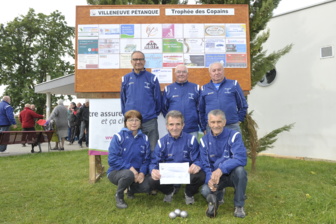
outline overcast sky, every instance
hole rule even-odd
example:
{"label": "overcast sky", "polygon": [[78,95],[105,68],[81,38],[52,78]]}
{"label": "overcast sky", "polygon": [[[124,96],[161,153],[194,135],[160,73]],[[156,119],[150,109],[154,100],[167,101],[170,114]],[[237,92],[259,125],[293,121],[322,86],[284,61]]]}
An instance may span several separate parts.
{"label": "overcast sky", "polygon": [[[5,1],[0,8],[0,23],[6,23],[21,15],[26,15],[29,9],[29,8],[33,8],[36,13],[43,13],[47,15],[56,10],[60,11],[64,15],[67,22],[69,26],[75,26],[76,5],[87,5],[86,0],[59,0],[55,1],[45,0],[15,0],[13,1]],[[282,0],[277,8],[274,12],[274,14],[279,14],[312,5],[322,2],[324,2],[327,0]],[[0,92],[2,96],[3,89],[0,85]],[[189,2],[194,2],[193,0]]]}

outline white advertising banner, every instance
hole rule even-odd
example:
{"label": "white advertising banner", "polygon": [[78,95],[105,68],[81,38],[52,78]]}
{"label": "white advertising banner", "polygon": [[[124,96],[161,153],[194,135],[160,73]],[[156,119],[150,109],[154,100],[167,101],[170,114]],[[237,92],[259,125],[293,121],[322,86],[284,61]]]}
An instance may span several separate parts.
{"label": "white advertising banner", "polygon": [[118,133],[124,125],[123,122],[123,117],[121,109],[120,99],[90,99],[90,110],[89,133],[89,149],[92,150],[103,151],[107,151],[111,140],[114,134]]}

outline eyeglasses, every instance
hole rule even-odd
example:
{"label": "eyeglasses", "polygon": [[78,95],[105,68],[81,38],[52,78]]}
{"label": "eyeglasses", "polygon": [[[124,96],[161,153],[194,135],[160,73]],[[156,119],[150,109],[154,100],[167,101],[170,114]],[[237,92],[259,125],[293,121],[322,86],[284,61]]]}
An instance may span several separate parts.
{"label": "eyeglasses", "polygon": [[127,119],[127,122],[132,123],[138,123],[141,121],[138,119]]}
{"label": "eyeglasses", "polygon": [[180,73],[184,73],[184,74],[188,72],[186,71],[182,71],[179,70],[175,72],[179,74]]}
{"label": "eyeglasses", "polygon": [[143,59],[145,58],[133,58],[132,61],[137,62],[135,61],[140,61],[140,62],[145,60]]}

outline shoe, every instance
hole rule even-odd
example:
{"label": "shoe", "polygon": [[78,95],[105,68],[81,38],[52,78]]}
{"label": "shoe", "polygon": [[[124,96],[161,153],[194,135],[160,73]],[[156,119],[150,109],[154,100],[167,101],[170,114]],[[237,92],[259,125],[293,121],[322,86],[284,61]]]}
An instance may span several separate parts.
{"label": "shoe", "polygon": [[33,148],[31,151],[31,153],[34,153],[35,152]]}
{"label": "shoe", "polygon": [[55,148],[50,149],[52,150],[59,150],[59,148],[55,147]]}
{"label": "shoe", "polygon": [[220,205],[224,204],[224,199],[222,199],[218,201],[218,205]]}
{"label": "shoe", "polygon": [[69,142],[68,145],[72,145],[73,143],[74,142]]}
{"label": "shoe", "polygon": [[165,202],[166,202],[170,203],[172,200],[175,190],[175,187],[173,191],[173,192],[169,194],[165,195],[164,199],[162,200]]}
{"label": "shoe", "polygon": [[129,187],[127,190],[127,198],[130,199],[134,199],[135,198],[134,194]]}
{"label": "shoe", "polygon": [[60,148],[61,151],[64,151],[64,148]]}
{"label": "shoe", "polygon": [[120,198],[119,199],[117,195],[115,195],[116,202],[116,206],[117,208],[124,209],[128,207],[124,200],[125,199]]}
{"label": "shoe", "polygon": [[206,215],[211,218],[214,218],[217,214],[218,204],[216,196],[213,194],[209,194],[206,199],[207,199],[208,205],[207,212],[206,210]]}
{"label": "shoe", "polygon": [[185,201],[187,205],[194,204],[195,201],[193,196],[190,197],[186,195],[188,194],[185,193]]}
{"label": "shoe", "polygon": [[243,207],[235,207],[234,215],[235,217],[244,218],[246,215]]}
{"label": "shoe", "polygon": [[80,148],[83,148],[82,144],[80,142],[79,144]]}

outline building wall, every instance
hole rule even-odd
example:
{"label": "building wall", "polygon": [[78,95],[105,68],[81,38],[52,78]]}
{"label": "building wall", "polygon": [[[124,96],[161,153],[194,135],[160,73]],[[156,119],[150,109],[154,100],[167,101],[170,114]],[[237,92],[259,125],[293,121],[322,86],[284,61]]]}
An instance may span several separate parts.
{"label": "building wall", "polygon": [[254,117],[259,126],[258,135],[261,137],[273,130],[287,124],[295,123],[294,128],[289,132],[285,132],[280,134],[274,148],[265,152],[288,156],[294,156],[332,160],[336,160],[336,57],[320,59],[320,48],[331,45],[335,55],[336,39],[336,1],[326,3],[281,15],[272,18],[268,25],[271,35],[266,45],[267,52],[271,53],[284,47],[289,44],[293,44],[292,50],[278,61],[276,66],[277,76],[273,84],[267,87],[255,86],[248,98],[249,110],[254,110]]}

